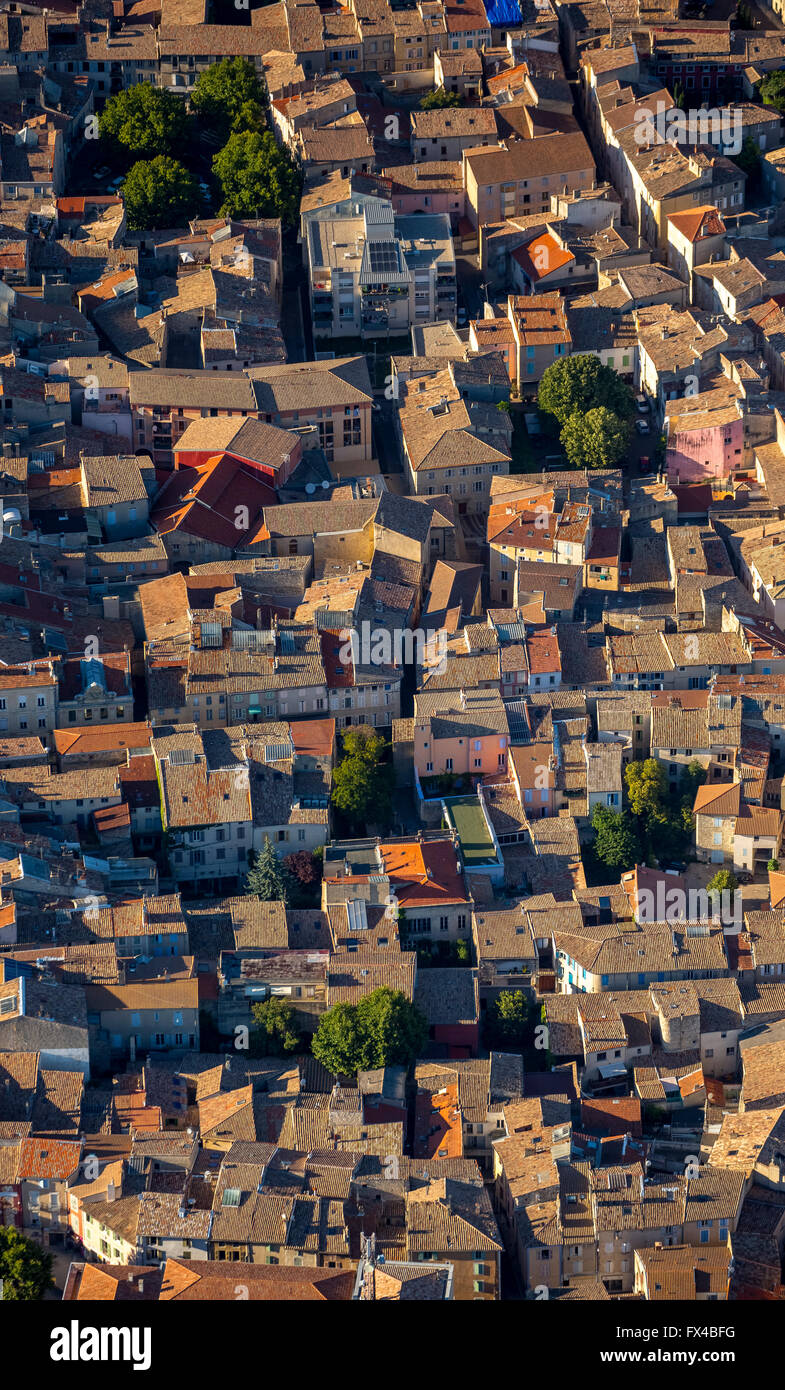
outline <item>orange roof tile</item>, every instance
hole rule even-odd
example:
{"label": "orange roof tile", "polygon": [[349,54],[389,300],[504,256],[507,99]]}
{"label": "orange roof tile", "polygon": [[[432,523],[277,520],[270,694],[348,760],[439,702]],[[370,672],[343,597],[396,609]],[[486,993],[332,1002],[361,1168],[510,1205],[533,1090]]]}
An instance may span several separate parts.
{"label": "orange roof tile", "polygon": [[513,252],[513,257],[533,283],[536,283],[567,264],[576,260],[573,253],[562,247],[551,233],[546,232],[537,236],[526,245]]}

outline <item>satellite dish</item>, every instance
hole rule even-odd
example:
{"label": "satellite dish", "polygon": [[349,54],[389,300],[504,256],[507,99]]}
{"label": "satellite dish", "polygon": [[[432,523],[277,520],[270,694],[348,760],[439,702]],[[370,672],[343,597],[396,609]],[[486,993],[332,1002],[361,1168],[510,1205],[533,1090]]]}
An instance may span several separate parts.
{"label": "satellite dish", "polygon": [[305,490],[308,495],[312,495],[316,489],[316,485],[313,483],[306,483]]}

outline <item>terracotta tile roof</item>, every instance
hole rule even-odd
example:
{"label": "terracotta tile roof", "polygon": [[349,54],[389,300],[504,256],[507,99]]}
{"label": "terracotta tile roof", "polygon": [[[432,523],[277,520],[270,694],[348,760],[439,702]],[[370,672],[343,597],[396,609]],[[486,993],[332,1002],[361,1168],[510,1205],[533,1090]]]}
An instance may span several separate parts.
{"label": "terracotta tile roof", "polygon": [[237,1299],[236,1287],[241,1284],[249,1301],[347,1301],[351,1299],[355,1280],[354,1271],[272,1266],[235,1262],[204,1261],[183,1263],[169,1258],[164,1266],[159,1301],[233,1301]]}
{"label": "terracotta tile roof", "polygon": [[28,1138],[21,1141],[19,1159],[19,1178],[33,1180],[45,1178],[56,1180],[64,1180],[71,1176],[78,1168],[83,1145],[83,1140],[63,1140],[44,1138]]}

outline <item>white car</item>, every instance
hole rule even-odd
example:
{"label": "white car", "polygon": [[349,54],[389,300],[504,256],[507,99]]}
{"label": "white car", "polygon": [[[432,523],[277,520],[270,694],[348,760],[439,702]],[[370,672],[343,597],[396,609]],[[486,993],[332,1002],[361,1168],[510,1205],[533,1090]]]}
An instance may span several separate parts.
{"label": "white car", "polygon": [[649,403],[646,397],[639,393],[636,397],[636,404],[639,411],[643,413],[647,413],[649,409]]}
{"label": "white car", "polygon": [[640,418],[635,420],[635,429],[641,434],[646,434],[650,433],[650,425],[648,421]]}
{"label": "white car", "polygon": [[460,326],[465,326],[468,321],[468,314],[465,308],[462,307],[457,309],[457,324]]}

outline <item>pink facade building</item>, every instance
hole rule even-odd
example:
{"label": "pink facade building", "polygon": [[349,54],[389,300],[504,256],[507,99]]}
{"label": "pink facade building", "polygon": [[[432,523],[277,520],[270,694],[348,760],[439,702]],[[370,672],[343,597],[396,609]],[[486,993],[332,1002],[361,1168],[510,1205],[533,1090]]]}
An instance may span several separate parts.
{"label": "pink facade building", "polygon": [[[744,467],[744,427],[737,401],[722,391],[713,391],[668,402],[665,429],[667,436],[666,466],[669,483],[705,482],[714,479],[726,479]],[[721,395],[722,401],[711,399]]]}

